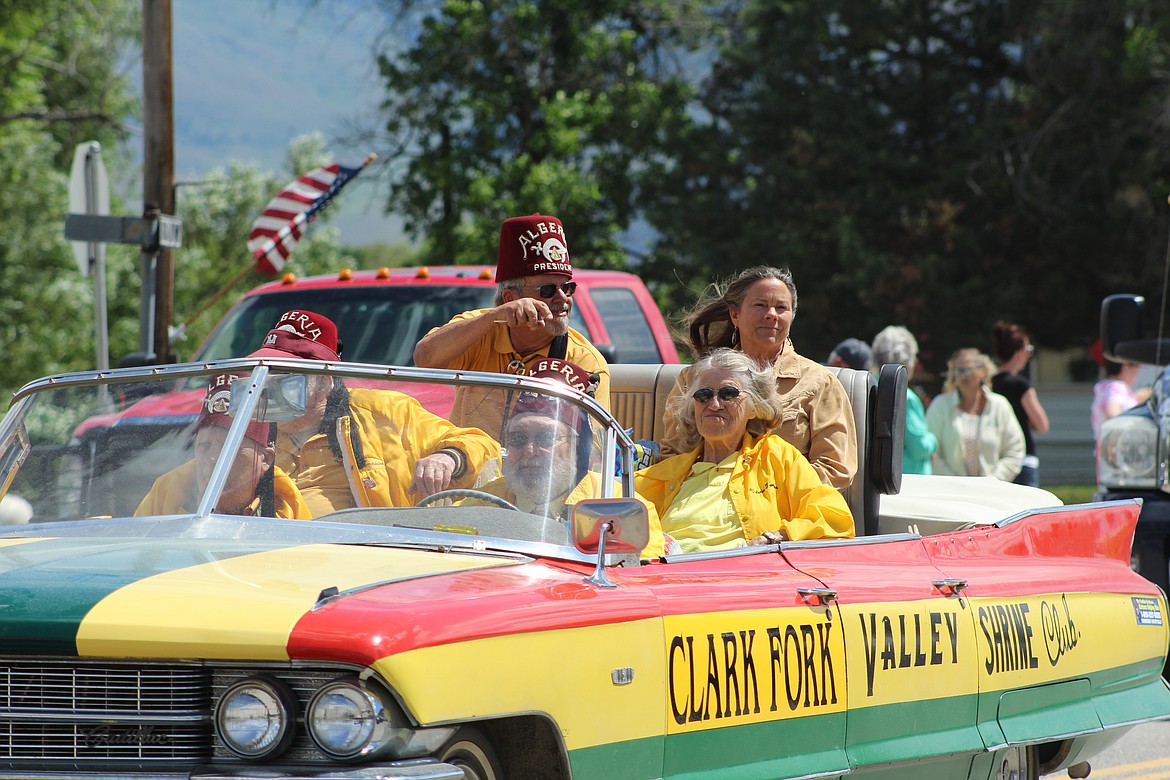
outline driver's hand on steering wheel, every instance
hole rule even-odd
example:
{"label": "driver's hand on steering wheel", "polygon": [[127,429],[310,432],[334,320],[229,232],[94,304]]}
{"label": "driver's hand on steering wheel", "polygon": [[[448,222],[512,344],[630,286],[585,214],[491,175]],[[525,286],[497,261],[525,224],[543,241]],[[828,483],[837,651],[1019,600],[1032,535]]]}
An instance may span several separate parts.
{"label": "driver's hand on steering wheel", "polygon": [[409,490],[411,494],[427,496],[448,488],[451,483],[451,478],[457,466],[452,456],[445,453],[439,452],[423,458],[417,461],[414,472],[414,477]]}

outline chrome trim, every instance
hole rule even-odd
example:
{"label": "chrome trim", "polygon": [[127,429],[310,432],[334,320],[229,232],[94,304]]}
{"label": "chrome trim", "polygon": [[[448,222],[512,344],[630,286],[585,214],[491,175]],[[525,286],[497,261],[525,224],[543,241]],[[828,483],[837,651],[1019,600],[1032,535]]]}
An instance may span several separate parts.
{"label": "chrome trim", "polygon": [[412,760],[334,771],[311,772],[303,769],[282,771],[281,767],[242,766],[238,772],[195,773],[171,773],[152,771],[137,773],[111,772],[66,772],[1,770],[5,780],[464,780],[465,775],[459,767],[433,761]]}

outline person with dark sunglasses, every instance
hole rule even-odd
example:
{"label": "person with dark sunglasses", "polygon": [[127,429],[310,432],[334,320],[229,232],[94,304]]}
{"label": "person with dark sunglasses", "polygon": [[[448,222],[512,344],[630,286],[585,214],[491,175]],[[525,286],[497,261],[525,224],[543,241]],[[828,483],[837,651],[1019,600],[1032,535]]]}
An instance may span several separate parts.
{"label": "person with dark sunglasses", "polygon": [[[563,227],[557,217],[537,214],[505,219],[500,232],[496,275],[497,291],[494,307],[461,313],[444,325],[431,330],[416,346],[413,357],[417,366],[531,375],[540,369],[541,361],[553,359],[571,362],[597,378],[596,398],[604,407],[610,407],[609,368],[605,358],[583,335],[569,326],[576,286]],[[457,392],[450,419],[458,425],[473,425],[500,436],[504,413],[496,395],[481,389],[461,386]]]}
{"label": "person with dark sunglasses", "polygon": [[694,364],[685,389],[667,400],[677,420],[685,451],[635,472],[635,493],[655,505],[670,552],[703,552],[795,540],[854,536],[853,516],[840,492],[824,482],[804,455],[773,431],[783,408],[772,371],[740,350],[720,347]]}

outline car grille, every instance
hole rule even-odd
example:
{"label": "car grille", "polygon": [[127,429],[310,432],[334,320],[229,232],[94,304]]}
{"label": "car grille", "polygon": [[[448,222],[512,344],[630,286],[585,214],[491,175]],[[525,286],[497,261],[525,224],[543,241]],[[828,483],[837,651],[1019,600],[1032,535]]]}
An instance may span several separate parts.
{"label": "car grille", "polygon": [[[67,765],[79,769],[125,766],[179,769],[193,765],[235,761],[213,733],[212,716],[215,702],[223,691],[243,676],[266,675],[282,679],[300,702],[301,712],[319,685],[353,670],[296,668],[279,664],[246,668],[199,663],[162,663],[0,658],[0,765],[19,766]],[[301,729],[282,759],[309,763],[327,761]]]}
{"label": "car grille", "polygon": [[210,755],[211,672],[200,666],[87,663],[0,660],[0,761],[52,760],[107,762],[164,763],[203,761]]}

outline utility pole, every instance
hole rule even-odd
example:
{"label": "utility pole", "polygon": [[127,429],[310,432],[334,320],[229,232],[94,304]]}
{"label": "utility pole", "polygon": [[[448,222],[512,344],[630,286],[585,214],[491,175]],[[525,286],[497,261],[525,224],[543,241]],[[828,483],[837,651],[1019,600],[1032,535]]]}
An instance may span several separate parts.
{"label": "utility pole", "polygon": [[[144,118],[143,185],[144,219],[174,214],[174,133],[171,0],[142,0]],[[157,356],[153,362],[164,363],[172,360],[169,330],[174,313],[174,254],[171,248],[157,245],[143,247],[141,267],[142,281],[140,348],[144,357]]]}

